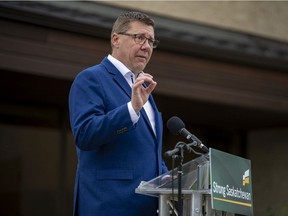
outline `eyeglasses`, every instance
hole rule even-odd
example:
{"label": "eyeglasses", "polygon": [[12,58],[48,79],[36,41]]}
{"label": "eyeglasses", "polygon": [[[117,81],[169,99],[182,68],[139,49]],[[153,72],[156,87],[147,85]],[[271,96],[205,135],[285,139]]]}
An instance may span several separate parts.
{"label": "eyeglasses", "polygon": [[142,45],[147,41],[145,40],[148,40],[148,44],[149,44],[151,48],[156,48],[158,46],[159,42],[158,40],[154,40],[150,38],[148,38],[143,34],[135,34],[123,33],[119,33],[117,34],[124,35],[134,38],[135,43]]}

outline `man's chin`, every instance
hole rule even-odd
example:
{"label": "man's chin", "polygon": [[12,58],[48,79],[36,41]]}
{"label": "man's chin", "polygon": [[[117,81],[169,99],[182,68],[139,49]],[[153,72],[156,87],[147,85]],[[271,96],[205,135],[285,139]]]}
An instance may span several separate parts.
{"label": "man's chin", "polygon": [[136,65],[135,70],[137,71],[134,71],[138,73],[143,71],[146,66],[146,64],[140,64]]}

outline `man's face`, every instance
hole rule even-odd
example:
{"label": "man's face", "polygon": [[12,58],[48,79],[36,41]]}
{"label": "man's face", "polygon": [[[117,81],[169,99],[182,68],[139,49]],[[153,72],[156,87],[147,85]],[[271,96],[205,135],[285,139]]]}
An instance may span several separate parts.
{"label": "man's face", "polygon": [[[153,51],[153,48],[149,44],[147,39],[143,45],[136,43],[134,38],[130,36],[121,34],[113,34],[112,38],[112,42],[114,45],[114,47],[112,55],[120,61],[134,73],[138,73],[144,70],[149,61]],[[152,27],[137,21],[130,23],[130,29],[125,33],[134,35],[135,34],[139,34],[143,35],[147,38],[154,39],[154,28]]]}

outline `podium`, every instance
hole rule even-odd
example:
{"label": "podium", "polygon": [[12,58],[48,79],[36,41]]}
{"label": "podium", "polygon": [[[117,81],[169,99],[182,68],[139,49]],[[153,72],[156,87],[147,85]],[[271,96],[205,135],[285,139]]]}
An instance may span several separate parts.
{"label": "podium", "polygon": [[[245,189],[234,186],[231,186],[231,181],[229,182],[229,177],[231,173],[227,167],[223,167],[223,159],[227,166],[231,165],[231,169],[237,170],[238,163],[247,160],[212,149],[210,149],[208,153],[186,163],[182,166],[181,185],[181,193],[183,209],[180,213],[184,216],[233,216],[237,213],[243,215],[253,215],[252,202],[252,193],[246,194]],[[159,203],[158,215],[161,216],[178,215],[177,206],[179,199],[178,192],[179,188],[178,185],[177,168],[174,169],[155,178],[147,182],[142,182],[134,192],[144,195],[158,197]],[[224,176],[220,175],[215,166],[221,166],[228,175]],[[240,171],[241,177],[241,184],[245,182],[242,178],[242,171]],[[249,176],[250,183],[251,185],[251,176]],[[228,182],[221,182],[223,179]],[[234,176],[234,180],[239,178]],[[220,165],[218,160],[220,157]],[[251,202],[248,202],[248,197]]]}

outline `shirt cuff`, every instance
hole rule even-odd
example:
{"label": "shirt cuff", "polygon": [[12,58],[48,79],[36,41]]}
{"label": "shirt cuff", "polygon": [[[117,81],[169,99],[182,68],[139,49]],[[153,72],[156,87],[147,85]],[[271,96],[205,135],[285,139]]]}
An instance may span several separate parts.
{"label": "shirt cuff", "polygon": [[138,114],[137,114],[132,106],[131,102],[127,102],[129,103],[127,104],[131,120],[134,125],[137,123],[140,117],[140,113]]}

